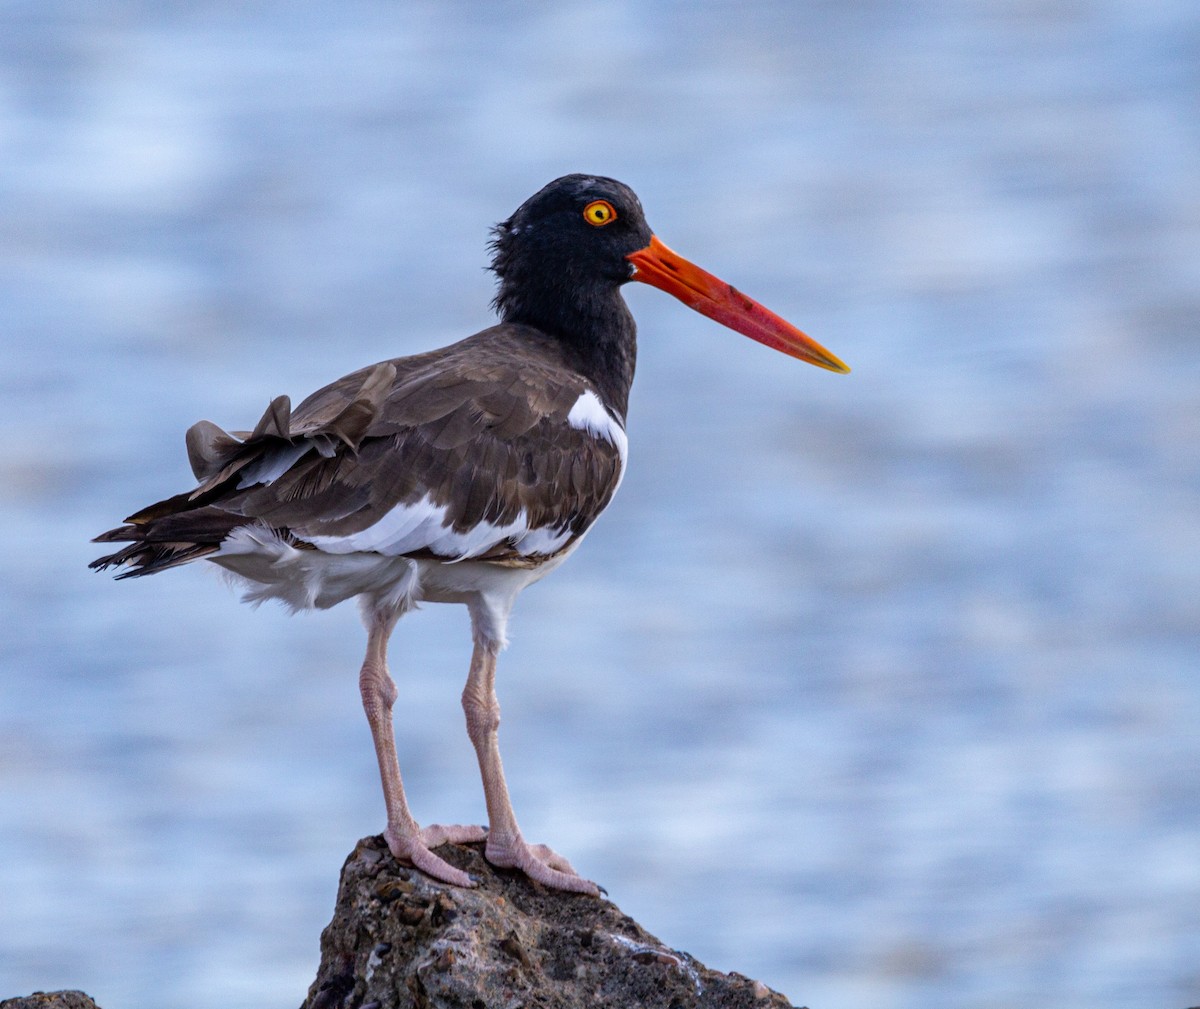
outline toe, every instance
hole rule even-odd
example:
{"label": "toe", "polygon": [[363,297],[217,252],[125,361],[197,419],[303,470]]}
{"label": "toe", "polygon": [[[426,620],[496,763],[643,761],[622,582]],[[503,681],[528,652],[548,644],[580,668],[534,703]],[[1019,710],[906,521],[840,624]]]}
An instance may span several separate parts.
{"label": "toe", "polygon": [[397,859],[409,862],[417,868],[433,878],[452,885],[469,888],[476,885],[474,880],[466,873],[456,868],[431,852],[420,832],[410,834],[388,829],[384,835],[390,851]]}
{"label": "toe", "polygon": [[431,825],[424,828],[421,832],[421,836],[426,846],[431,849],[447,843],[459,844],[464,843],[472,843],[484,840],[487,835],[486,829],[477,825]]}
{"label": "toe", "polygon": [[551,888],[588,895],[594,897],[599,897],[599,889],[594,883],[573,873],[563,872],[549,866],[536,858],[531,857],[526,863],[520,866],[527,876]]}
{"label": "toe", "polygon": [[579,876],[567,860],[545,845],[529,845],[519,836],[502,844],[499,839],[489,836],[488,846],[485,852],[486,859],[496,866],[519,869],[531,879],[551,888],[599,897],[599,889],[594,883]]}
{"label": "toe", "polygon": [[465,872],[450,865],[423,846],[414,849],[409,858],[416,867],[430,876],[443,882],[460,887],[471,888],[476,886],[475,880]]}
{"label": "toe", "polygon": [[530,852],[538,861],[555,870],[568,875],[578,876],[577,872],[566,858],[556,852],[548,846],[543,844],[529,845]]}

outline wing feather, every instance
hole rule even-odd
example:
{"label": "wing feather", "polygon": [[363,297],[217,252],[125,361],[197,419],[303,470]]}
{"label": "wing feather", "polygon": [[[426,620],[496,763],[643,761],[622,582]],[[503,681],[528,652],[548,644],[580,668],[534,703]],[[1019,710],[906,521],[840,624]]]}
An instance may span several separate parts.
{"label": "wing feather", "polygon": [[[155,505],[131,517],[132,528],[189,510],[225,514],[231,523],[262,522],[297,539],[329,550],[371,549],[443,556],[472,555],[503,561],[528,557],[534,546],[552,545],[555,552],[586,531],[612,498],[624,468],[624,430],[615,438],[572,425],[567,418],[583,394],[596,391],[568,365],[560,344],[524,327],[498,326],[441,351],[389,361],[352,373],[311,395],[294,409],[285,395],[273,400],[249,436],[237,437],[206,421],[188,431],[189,457],[200,485],[194,491]],[[175,519],[172,534],[184,528]]]}

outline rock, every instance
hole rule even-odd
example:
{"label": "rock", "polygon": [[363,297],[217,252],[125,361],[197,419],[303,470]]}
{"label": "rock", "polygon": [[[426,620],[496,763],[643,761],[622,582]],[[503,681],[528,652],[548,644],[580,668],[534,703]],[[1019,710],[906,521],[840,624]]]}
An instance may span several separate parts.
{"label": "rock", "polygon": [[0,1000],[0,1009],[99,1009],[91,998],[81,991],[68,990],[53,992],[35,992],[31,995]]}
{"label": "rock", "polygon": [[343,867],[334,917],[321,936],[321,965],[302,1009],[626,1009],[792,1009],[787,999],[751,978],[710,970],[685,953],[669,948],[608,901],[549,890],[517,873],[495,869],[482,858],[482,844],[439,847],[438,854],[481,881],[476,889],[453,888],[397,863],[379,836],[362,839]]}
{"label": "rock", "polygon": [[[379,836],[361,840],[343,866],[334,917],[321,936],[321,963],[302,1009],[792,1009],[785,997],[748,977],[709,970],[686,953],[668,948],[610,902],[546,889],[518,873],[494,869],[482,856],[482,844],[440,847],[437,853],[481,881],[475,890],[445,885],[396,862]],[[79,991],[61,991],[0,1000],[0,1009],[99,1009],[91,998]]]}

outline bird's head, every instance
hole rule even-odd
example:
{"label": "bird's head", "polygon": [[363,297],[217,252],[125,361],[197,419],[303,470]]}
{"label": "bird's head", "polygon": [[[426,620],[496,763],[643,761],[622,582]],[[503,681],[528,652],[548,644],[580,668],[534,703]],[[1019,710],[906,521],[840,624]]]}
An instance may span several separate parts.
{"label": "bird's head", "polygon": [[573,174],[553,181],[523,203],[511,217],[494,228],[492,269],[501,281],[494,305],[506,319],[563,317],[565,309],[582,315],[602,315],[620,284],[639,281],[668,292],[693,309],[738,332],[790,356],[836,372],[849,372],[848,366],[795,327],[734,288],[675,253],[652,233],[637,196],[625,185],[610,178]]}
{"label": "bird's head", "polygon": [[594,295],[607,295],[631,279],[633,271],[627,255],[647,246],[653,237],[637,197],[629,188],[613,179],[576,174],[556,179],[524,202],[510,218],[493,228],[491,268],[501,280],[495,306],[503,313],[516,302],[542,297],[560,301],[585,302]]}

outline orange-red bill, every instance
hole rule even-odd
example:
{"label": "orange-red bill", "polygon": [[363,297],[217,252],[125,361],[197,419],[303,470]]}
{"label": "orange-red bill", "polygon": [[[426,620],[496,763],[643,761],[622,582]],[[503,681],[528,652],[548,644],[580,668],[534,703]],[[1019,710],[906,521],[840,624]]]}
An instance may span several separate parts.
{"label": "orange-red bill", "polygon": [[627,256],[636,269],[633,279],[659,288],[674,296],[698,312],[750,338],[790,356],[835,372],[846,373],[851,369],[838,358],[791,324],[728,284],[675,253],[653,235],[648,246]]}

